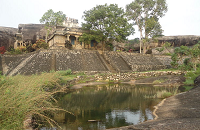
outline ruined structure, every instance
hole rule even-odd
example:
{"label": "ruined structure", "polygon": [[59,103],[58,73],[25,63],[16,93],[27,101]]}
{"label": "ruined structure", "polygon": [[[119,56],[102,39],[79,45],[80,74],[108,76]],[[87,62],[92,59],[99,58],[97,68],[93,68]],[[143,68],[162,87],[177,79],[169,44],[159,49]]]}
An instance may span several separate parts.
{"label": "ruined structure", "polygon": [[14,44],[14,48],[17,49],[15,48],[20,48],[24,46],[26,46],[30,44],[30,45],[34,43],[39,39],[45,39],[46,33],[46,31],[43,24],[19,24],[18,28],[18,32],[15,34],[15,38],[16,40]]}

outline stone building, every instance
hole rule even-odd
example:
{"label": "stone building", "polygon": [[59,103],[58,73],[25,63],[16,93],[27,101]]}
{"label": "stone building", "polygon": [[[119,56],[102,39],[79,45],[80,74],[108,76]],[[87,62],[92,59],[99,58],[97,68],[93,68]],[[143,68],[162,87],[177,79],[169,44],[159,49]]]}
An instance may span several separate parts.
{"label": "stone building", "polygon": [[48,40],[49,46],[51,48],[62,48],[77,49],[81,49],[85,46],[79,42],[79,37],[82,35],[82,31],[80,27],[72,27],[58,26],[56,30],[51,36]]}
{"label": "stone building", "polygon": [[[95,49],[97,45],[98,44],[94,41],[91,41],[91,44],[87,45],[87,46],[82,43],[79,42],[79,37],[83,36],[82,35],[82,31],[81,27],[78,26],[78,21],[77,19],[69,18],[67,17],[65,21],[63,22],[63,26],[58,26],[52,30],[49,34],[49,36],[47,42],[49,43],[49,47],[52,49],[59,48],[80,49],[82,49],[86,47],[90,49]],[[16,40],[14,44],[14,48],[20,48],[26,46],[30,44],[34,44],[38,39],[42,39],[45,40],[46,36],[45,24],[19,24],[18,29],[18,33],[15,34],[15,38]]]}

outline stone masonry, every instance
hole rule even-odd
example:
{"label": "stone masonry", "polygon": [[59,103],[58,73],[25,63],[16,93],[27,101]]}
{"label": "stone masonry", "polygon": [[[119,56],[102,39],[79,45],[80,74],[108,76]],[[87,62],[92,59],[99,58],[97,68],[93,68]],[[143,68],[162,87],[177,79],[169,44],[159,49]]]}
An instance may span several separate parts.
{"label": "stone masonry", "polygon": [[0,55],[0,69],[5,75],[12,76],[18,74],[30,75],[44,72],[48,72],[52,70],[57,71],[70,69],[74,72],[89,72],[102,73],[109,72],[107,73],[114,72],[121,72],[119,73],[128,72],[136,72],[154,70],[164,69],[170,66],[168,62],[165,63],[163,59],[169,59],[169,57],[161,57],[150,55],[146,55],[130,53],[118,52],[105,52],[100,55],[98,51],[78,50],[66,50],[40,50],[32,53],[16,55],[7,55],[9,54]]}

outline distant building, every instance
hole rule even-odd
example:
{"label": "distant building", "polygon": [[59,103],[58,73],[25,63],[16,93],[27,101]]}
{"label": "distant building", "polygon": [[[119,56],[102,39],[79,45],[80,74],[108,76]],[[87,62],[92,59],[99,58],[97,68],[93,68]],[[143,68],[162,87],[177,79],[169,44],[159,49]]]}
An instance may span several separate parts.
{"label": "distant building", "polygon": [[[66,20],[63,22],[63,26],[58,26],[53,30],[55,31],[50,32],[48,39],[49,47],[52,48],[62,48],[77,49],[81,49],[85,48],[86,45],[84,43],[80,43],[78,38],[82,36],[82,30],[80,26],[79,28],[78,20],[76,19],[66,17]],[[35,43],[38,39],[44,39],[45,41],[46,36],[46,32],[44,24],[19,24],[18,29],[18,33],[15,34],[15,38],[16,40],[14,44],[14,48],[20,48],[27,45]],[[88,47],[86,48],[94,48],[98,45],[97,44],[95,41],[91,41],[91,44],[86,46]]]}

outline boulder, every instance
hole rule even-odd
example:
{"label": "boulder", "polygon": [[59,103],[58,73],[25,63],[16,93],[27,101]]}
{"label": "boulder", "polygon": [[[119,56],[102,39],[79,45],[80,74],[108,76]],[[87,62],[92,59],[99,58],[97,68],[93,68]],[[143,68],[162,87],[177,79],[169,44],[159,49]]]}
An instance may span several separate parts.
{"label": "boulder", "polygon": [[16,34],[18,29],[17,28],[5,27],[0,27],[0,47],[4,46],[6,50],[11,46],[14,46],[15,38],[14,39],[15,35]]}
{"label": "boulder", "polygon": [[200,74],[194,81],[195,86],[200,86]]}

